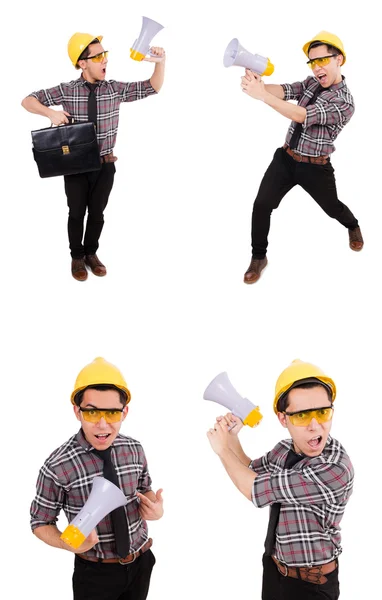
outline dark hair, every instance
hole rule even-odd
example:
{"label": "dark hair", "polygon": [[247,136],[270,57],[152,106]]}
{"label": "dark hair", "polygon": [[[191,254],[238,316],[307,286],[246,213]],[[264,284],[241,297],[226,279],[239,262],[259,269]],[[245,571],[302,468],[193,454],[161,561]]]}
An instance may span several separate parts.
{"label": "dark hair", "polygon": [[74,403],[78,406],[80,406],[83,399],[84,392],[88,389],[94,389],[100,391],[116,390],[119,394],[121,403],[124,407],[127,403],[127,393],[122,390],[116,386],[111,384],[97,384],[93,385],[90,385],[85,388],[77,393],[74,397]]}
{"label": "dark hair", "polygon": [[335,46],[329,45],[324,42],[318,41],[316,41],[311,43],[308,49],[308,55],[311,49],[319,46],[324,45],[328,48],[327,49],[328,54],[334,54],[336,53],[343,56],[342,52],[337,48]]}
{"label": "dark hair", "polygon": [[297,387],[307,389],[318,387],[323,387],[327,392],[329,400],[332,401],[332,394],[330,390],[329,386],[323,384],[318,381],[316,382],[308,382],[302,383],[291,388],[284,394],[279,398],[277,405],[277,412],[284,412],[288,408],[289,398],[289,394],[291,390]]}
{"label": "dark hair", "polygon": [[87,58],[90,54],[90,46],[93,44],[100,43],[98,39],[98,38],[93,39],[83,51],[77,60],[77,67],[79,61]]}

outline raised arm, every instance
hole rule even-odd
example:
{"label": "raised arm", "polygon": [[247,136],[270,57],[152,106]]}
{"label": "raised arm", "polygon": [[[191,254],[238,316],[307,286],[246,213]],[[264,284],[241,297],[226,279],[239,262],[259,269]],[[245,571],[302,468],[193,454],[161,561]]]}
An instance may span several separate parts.
{"label": "raised arm", "polygon": [[287,97],[283,86],[279,85],[265,84],[259,75],[247,69],[244,77],[243,75],[241,86],[244,93],[255,99],[262,101],[290,120],[300,123],[305,121],[307,112],[305,108],[292,104],[284,100],[294,99],[298,99],[299,94],[294,92],[293,96]]}
{"label": "raised arm", "polygon": [[[230,437],[232,430],[229,432],[229,426],[225,418],[220,418],[211,429],[207,433],[211,446],[220,459],[227,473],[234,484],[237,488],[248,500],[252,500],[252,491],[253,483],[257,476],[256,472],[249,468],[250,459],[245,454],[242,450],[238,450],[240,442],[236,443],[231,447],[232,443]],[[233,446],[238,451],[240,458],[234,453]],[[240,460],[245,459],[246,464]]]}
{"label": "raised arm", "polygon": [[282,86],[277,84],[264,84],[265,90],[269,93],[278,98],[283,101],[285,96],[284,90]]}
{"label": "raised arm", "polygon": [[154,72],[150,79],[150,83],[156,92],[159,92],[163,84],[165,71],[165,63],[166,57],[164,49],[159,47],[151,47],[150,52],[155,56],[147,57],[145,60],[149,62],[155,62]]}

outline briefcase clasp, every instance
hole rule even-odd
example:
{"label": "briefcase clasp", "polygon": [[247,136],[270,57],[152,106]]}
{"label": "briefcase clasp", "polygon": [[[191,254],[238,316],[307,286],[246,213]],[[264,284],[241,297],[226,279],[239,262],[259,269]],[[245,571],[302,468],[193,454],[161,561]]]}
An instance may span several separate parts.
{"label": "briefcase clasp", "polygon": [[69,146],[65,145],[66,146],[62,146],[62,150],[63,154],[69,154],[70,152]]}

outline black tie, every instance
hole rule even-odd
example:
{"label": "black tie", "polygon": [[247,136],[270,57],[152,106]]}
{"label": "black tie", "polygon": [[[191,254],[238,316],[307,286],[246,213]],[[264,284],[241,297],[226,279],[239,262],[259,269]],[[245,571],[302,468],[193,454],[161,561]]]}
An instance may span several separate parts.
{"label": "black tie", "polygon": [[88,98],[88,121],[93,122],[97,128],[97,100],[95,90],[99,85],[96,83],[91,83],[87,82],[86,85],[90,91]]}
{"label": "black tie", "polygon": [[[270,515],[267,533],[265,543],[265,554],[268,556],[272,556],[276,538],[276,531],[279,519],[281,504],[279,503],[274,503],[271,507]],[[295,464],[304,458],[304,456],[296,454],[292,449],[288,453],[284,468],[286,469],[291,468]]]}
{"label": "black tie", "polygon": [[[292,149],[297,149],[298,144],[302,131],[302,123],[296,123],[291,139],[289,143],[289,147]],[[325,88],[323,88],[320,84],[317,89],[315,91],[313,95],[309,100],[306,105],[307,106],[314,103],[315,102],[317,98]]]}
{"label": "black tie", "polygon": [[[111,517],[114,531],[117,553],[121,558],[125,558],[129,554],[130,544],[128,526],[124,507],[120,507],[111,512]],[[111,459],[111,447],[104,450],[94,450],[95,454],[104,461],[103,474],[105,479],[110,481],[119,487],[118,477],[114,466]]]}

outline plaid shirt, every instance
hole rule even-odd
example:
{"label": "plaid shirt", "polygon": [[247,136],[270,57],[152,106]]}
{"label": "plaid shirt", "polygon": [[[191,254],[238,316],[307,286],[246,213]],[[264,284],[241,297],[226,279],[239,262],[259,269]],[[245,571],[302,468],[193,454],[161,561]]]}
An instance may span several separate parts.
{"label": "plaid shirt", "polygon": [[[304,122],[301,136],[296,150],[301,154],[311,156],[323,156],[329,155],[335,151],[334,141],[353,115],[355,109],[353,98],[348,89],[344,77],[341,82],[323,91],[312,105],[306,106],[309,100],[320,85],[316,79],[310,76],[304,81],[291,84],[282,84],[285,101],[297,100],[299,106],[306,107],[307,114]],[[297,122],[291,121],[285,141],[289,144]]]}
{"label": "plaid shirt", "polygon": [[[94,448],[87,442],[81,430],[52,453],[41,468],[38,478],[36,495],[31,506],[31,530],[44,525],[55,525],[59,512],[63,509],[70,523],[85,503],[91,491],[94,477],[103,475],[103,460],[93,453]],[[139,550],[148,539],[147,523],[139,515],[139,505],[136,491],[145,493],[151,490],[151,481],[144,452],[140,443],[119,433],[112,445],[112,458],[119,480],[119,484],[128,501],[124,508],[128,524],[132,552]],[[105,558],[117,558],[111,516],[107,515],[97,526],[99,542],[85,554],[90,557]]]}
{"label": "plaid shirt", "polygon": [[[119,110],[121,102],[130,102],[144,98],[157,93],[152,86],[149,80],[139,82],[125,83],[110,80],[99,82],[95,91],[97,102],[97,138],[101,156],[112,152],[116,142],[119,118]],[[63,83],[55,87],[38,91],[30,94],[46,106],[60,105],[73,117],[76,122],[88,122],[88,105],[89,89],[86,85],[86,80],[82,76],[78,79],[67,83]]]}
{"label": "plaid shirt", "polygon": [[346,452],[339,442],[329,436],[323,452],[317,457],[305,457],[290,469],[283,468],[288,454],[292,446],[292,440],[284,440],[277,444],[274,449],[261,458],[251,462],[250,466],[258,475],[254,482],[252,490],[252,501],[258,507],[268,506],[275,502],[281,503],[280,517],[276,532],[276,539],[274,554],[277,559],[289,566],[310,567],[330,562],[342,552],[340,529],[339,524],[343,516],[346,504],[352,492],[354,476],[353,466]]}

